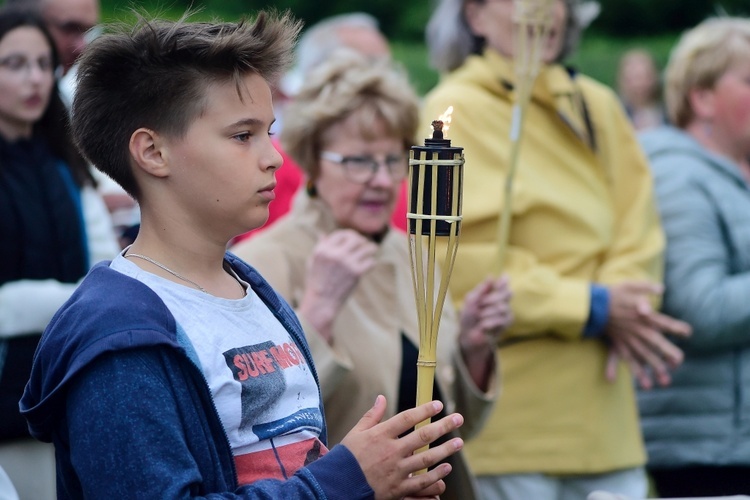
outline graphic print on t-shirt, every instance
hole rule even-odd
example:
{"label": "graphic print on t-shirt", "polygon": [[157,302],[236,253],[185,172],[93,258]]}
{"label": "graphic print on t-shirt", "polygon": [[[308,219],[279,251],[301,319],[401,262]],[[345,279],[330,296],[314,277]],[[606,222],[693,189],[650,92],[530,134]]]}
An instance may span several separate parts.
{"label": "graphic print on t-shirt", "polygon": [[[261,478],[286,478],[297,469],[315,460],[327,450],[317,438],[303,438],[303,436],[318,435],[322,432],[322,416],[318,407],[301,408],[289,414],[279,408],[283,396],[288,388],[284,370],[305,366],[304,356],[292,341],[279,345],[267,340],[257,344],[229,349],[222,354],[235,380],[241,385],[241,415],[239,433],[252,432],[259,443],[269,442],[272,448],[235,456],[240,483],[249,483]],[[287,471],[285,467],[295,464],[294,470]]]}
{"label": "graphic print on t-shirt", "polygon": [[[283,371],[288,368],[304,364],[304,358],[295,344],[288,342],[281,345],[274,345],[270,340],[259,344],[231,349],[223,353],[227,364],[236,380],[241,384],[241,402],[242,414],[239,428],[241,432],[251,430],[262,440],[277,435],[284,434],[295,428],[299,428],[299,423],[305,423],[304,427],[310,427],[320,432],[319,422],[314,415],[320,413],[318,408],[304,409],[280,421],[268,422],[267,419],[287,387]],[[265,422],[256,429],[246,429],[250,423],[260,421]]]}

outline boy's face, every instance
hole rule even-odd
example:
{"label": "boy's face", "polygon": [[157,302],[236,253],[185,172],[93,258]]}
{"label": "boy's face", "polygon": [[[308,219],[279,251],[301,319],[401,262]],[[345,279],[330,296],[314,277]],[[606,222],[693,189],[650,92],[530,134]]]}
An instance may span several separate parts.
{"label": "boy's face", "polygon": [[232,80],[208,85],[204,110],[189,127],[184,137],[167,140],[167,150],[170,171],[169,180],[180,210],[188,214],[190,224],[199,225],[195,230],[214,235],[218,238],[229,238],[260,226],[267,220],[269,203],[274,199],[275,171],[281,166],[282,158],[272,144],[269,129],[274,119],[270,88],[263,78],[255,74],[249,74],[242,78],[242,99],[238,96],[236,84]]}

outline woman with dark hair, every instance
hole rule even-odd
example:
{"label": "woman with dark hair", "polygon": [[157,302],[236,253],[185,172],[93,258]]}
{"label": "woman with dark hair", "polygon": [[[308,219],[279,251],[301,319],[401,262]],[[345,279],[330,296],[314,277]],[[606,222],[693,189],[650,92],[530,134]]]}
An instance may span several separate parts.
{"label": "woman with dark hair", "polygon": [[70,295],[93,263],[116,255],[118,248],[107,210],[95,190],[95,184],[87,164],[78,152],[68,132],[68,114],[58,94],[54,75],[58,62],[52,39],[38,14],[14,7],[0,10],[0,393],[0,443],[28,436],[26,425],[19,413],[18,403],[29,376],[33,354],[41,333],[56,311]]}
{"label": "woman with dark hair", "polygon": [[562,500],[583,498],[597,488],[642,499],[646,495],[645,456],[632,380],[626,360],[643,385],[650,385],[649,366],[660,384],[669,384],[669,370],[681,362],[682,352],[664,337],[664,333],[688,334],[689,326],[652,310],[660,295],[663,237],[654,203],[650,171],[615,92],[561,64],[575,46],[583,25],[578,0],[551,1],[552,24],[541,50],[541,68],[528,105],[512,200],[507,257],[500,263],[498,228],[504,204],[503,188],[508,168],[511,123],[516,93],[514,28],[519,2],[511,0],[441,0],[428,26],[428,43],[433,63],[447,73],[425,99],[423,127],[450,106],[454,107],[450,136],[454,144],[464,147],[467,160],[464,182],[462,239],[451,281],[452,296],[458,301],[488,276],[507,273],[513,286],[512,310],[516,320],[498,345],[503,386],[502,399],[476,439],[467,443],[466,451],[485,500]]}

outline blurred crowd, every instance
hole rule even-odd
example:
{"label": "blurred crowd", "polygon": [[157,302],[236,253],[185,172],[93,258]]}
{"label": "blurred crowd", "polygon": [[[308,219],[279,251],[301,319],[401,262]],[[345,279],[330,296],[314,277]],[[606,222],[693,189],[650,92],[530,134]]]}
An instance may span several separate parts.
{"label": "blurred crowd", "polygon": [[[633,499],[750,495],[750,128],[750,18],[711,17],[682,35],[662,70],[647,49],[628,50],[620,60],[614,90],[565,65],[597,11],[591,2],[555,0],[535,79],[525,82],[513,68],[518,49],[513,38],[517,0],[439,0],[425,29],[430,62],[441,73],[439,84],[425,96],[417,96],[375,18],[360,12],[338,15],[306,28],[298,41],[294,66],[272,84],[275,119],[273,142],[284,163],[277,173],[266,225],[235,237],[227,250],[257,269],[298,315],[318,371],[330,446],[342,441],[379,393],[387,396],[387,418],[414,406],[419,337],[407,233],[409,149],[428,137],[431,122],[450,106],[454,113],[447,137],[466,154],[460,243],[441,320],[434,397],[464,416],[464,449],[449,459],[453,468],[441,498],[500,500],[575,500],[603,491]],[[42,332],[95,264],[124,254],[138,236],[140,211],[132,196],[80,154],[69,129],[70,107],[75,98],[77,58],[100,32],[98,0],[7,0],[0,11],[0,457],[0,499],[56,498],[55,447],[32,439],[19,406]],[[504,192],[512,141],[523,138],[513,190]],[[512,129],[522,85],[531,85],[521,130]],[[511,206],[507,245],[498,238],[498,226],[505,206]]]}

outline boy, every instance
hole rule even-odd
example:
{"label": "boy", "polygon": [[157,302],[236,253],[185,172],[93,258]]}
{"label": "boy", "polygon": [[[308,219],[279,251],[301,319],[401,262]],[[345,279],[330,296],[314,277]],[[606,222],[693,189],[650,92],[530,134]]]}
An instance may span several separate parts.
{"label": "boy", "polygon": [[143,22],[130,33],[108,34],[92,43],[80,60],[79,83],[73,107],[73,132],[84,155],[139,201],[143,222],[137,240],[114,260],[95,267],[72,298],[55,316],[41,342],[21,407],[33,435],[56,445],[59,498],[177,498],[201,496],[322,499],[393,498],[439,494],[450,465],[442,464],[425,474],[412,476],[414,471],[437,463],[462,448],[458,438],[414,456],[413,451],[462,425],[462,417],[454,414],[399,439],[414,423],[438,414],[440,403],[425,404],[379,424],[386,404],[382,395],[341,444],[327,451],[326,431],[315,370],[300,326],[289,307],[252,268],[224,250],[230,239],[265,222],[281,160],[267,133],[274,120],[269,85],[289,59],[298,26],[287,18],[261,14],[253,24],[210,24]]}

